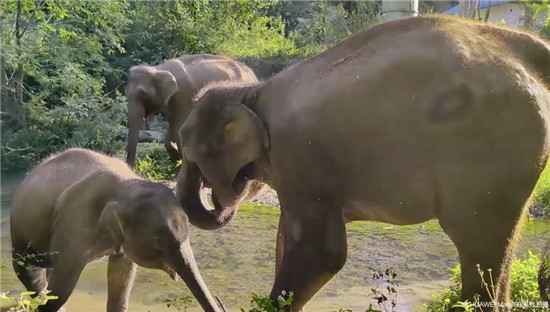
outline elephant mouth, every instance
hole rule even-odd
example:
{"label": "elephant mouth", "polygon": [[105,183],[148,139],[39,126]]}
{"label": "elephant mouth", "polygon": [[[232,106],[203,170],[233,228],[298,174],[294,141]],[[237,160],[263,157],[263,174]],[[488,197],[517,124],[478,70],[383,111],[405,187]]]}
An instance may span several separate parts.
{"label": "elephant mouth", "polygon": [[[249,183],[256,175],[256,169],[252,162],[246,165],[239,170],[236,175],[231,185],[231,193],[234,194],[230,200],[230,201],[235,203],[236,205],[242,197],[244,197],[245,192]],[[213,186],[203,174],[200,181],[201,185],[200,189],[201,188],[209,188],[213,189],[211,196],[211,199],[215,209],[222,211],[224,210],[224,205],[221,204],[218,195],[214,190]]]}
{"label": "elephant mouth", "polygon": [[256,176],[256,169],[253,163],[251,162],[250,162],[239,170],[233,182],[232,186],[235,191],[239,195],[243,193],[246,188],[246,187],[250,180],[254,179]]}

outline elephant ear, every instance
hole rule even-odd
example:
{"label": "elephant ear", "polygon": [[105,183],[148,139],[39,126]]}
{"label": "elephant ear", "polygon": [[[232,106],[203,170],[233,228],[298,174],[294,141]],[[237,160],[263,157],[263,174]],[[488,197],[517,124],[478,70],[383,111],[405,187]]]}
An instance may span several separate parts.
{"label": "elephant ear", "polygon": [[263,123],[255,113],[241,103],[233,102],[224,107],[229,114],[230,120],[224,127],[224,136],[223,141],[225,145],[235,149],[242,161],[246,163],[251,162],[257,159],[263,151],[269,151],[270,145],[269,134]]}
{"label": "elephant ear", "polygon": [[87,255],[88,261],[90,261],[107,255],[120,253],[124,238],[123,239],[125,224],[127,217],[126,209],[121,201],[110,201],[105,206],[99,218],[91,247]]}
{"label": "elephant ear", "polygon": [[156,85],[159,98],[163,105],[167,105],[171,97],[179,90],[176,79],[173,74],[168,71],[164,70],[158,70],[155,75]]}

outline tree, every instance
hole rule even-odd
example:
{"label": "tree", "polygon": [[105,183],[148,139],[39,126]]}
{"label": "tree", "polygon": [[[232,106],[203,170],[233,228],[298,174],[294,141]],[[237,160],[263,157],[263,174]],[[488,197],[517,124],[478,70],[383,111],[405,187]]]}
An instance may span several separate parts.
{"label": "tree", "polygon": [[74,1],[7,0],[2,2],[2,40],[4,44],[2,51],[2,90],[7,99],[10,117],[21,127],[27,127],[28,118],[32,118],[32,110],[42,107],[50,108],[63,104],[70,98],[100,93],[103,82],[102,74],[111,69],[103,56],[121,48],[123,38],[119,35],[130,21],[124,15],[124,10],[127,4],[121,1],[104,1],[98,2]]}
{"label": "tree", "polygon": [[547,39],[550,39],[550,4],[549,0],[523,0],[522,2],[526,9],[524,13],[524,27],[529,30],[533,31],[539,34]]}

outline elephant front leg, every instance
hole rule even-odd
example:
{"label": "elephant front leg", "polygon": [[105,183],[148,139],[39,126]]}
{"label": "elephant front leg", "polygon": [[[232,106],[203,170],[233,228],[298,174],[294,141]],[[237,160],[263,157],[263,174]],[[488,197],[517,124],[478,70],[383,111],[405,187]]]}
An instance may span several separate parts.
{"label": "elephant front leg", "polygon": [[278,256],[277,270],[275,283],[270,296],[274,303],[284,290],[288,293],[292,290],[294,299],[291,306],[291,311],[300,311],[305,304],[344,266],[347,255],[347,246],[345,224],[341,210],[328,199],[315,196],[314,200],[305,200],[301,198],[289,198],[282,195],[281,200],[282,210],[280,228],[283,238],[279,240],[278,251],[282,252],[282,256]]}
{"label": "elephant front leg", "polygon": [[119,255],[113,255],[109,256],[108,267],[108,291],[107,312],[123,312],[127,311],[128,307],[129,298],[136,271],[137,265],[121,254]]}
{"label": "elephant front leg", "polygon": [[284,232],[283,227],[284,229],[283,218],[282,213],[281,215],[277,232],[276,249],[276,261],[275,276],[277,276],[280,271],[282,264],[283,257],[284,251],[284,235],[283,237]]}
{"label": "elephant front leg", "polygon": [[41,312],[54,312],[60,310],[66,302],[74,289],[81,273],[86,263],[86,259],[84,255],[85,250],[75,244],[69,244],[63,248],[55,248],[56,245],[51,249],[59,253],[54,256],[54,265],[48,285],[49,295],[55,296],[59,297],[54,300],[50,300],[44,305],[37,308]]}
{"label": "elephant front leg", "polygon": [[[14,242],[12,254],[12,263],[14,271],[21,282],[28,291],[34,291],[35,293],[34,297],[47,288],[47,282],[46,269],[37,266],[29,259],[35,259],[29,255],[36,253],[33,249],[29,250],[28,244]],[[41,257],[39,261],[45,261]]]}

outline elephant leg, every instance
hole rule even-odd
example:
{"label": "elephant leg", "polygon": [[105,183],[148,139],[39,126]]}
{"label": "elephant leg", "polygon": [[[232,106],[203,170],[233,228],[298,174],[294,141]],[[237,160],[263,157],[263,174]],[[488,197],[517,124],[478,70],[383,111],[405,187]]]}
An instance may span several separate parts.
{"label": "elephant leg", "polygon": [[347,255],[347,242],[345,224],[342,212],[334,203],[332,199],[324,197],[325,192],[320,192],[311,196],[286,195],[284,192],[280,192],[281,205],[283,213],[281,215],[281,227],[284,245],[282,249],[282,261],[278,270],[270,297],[275,303],[283,291],[292,291],[294,299],[291,306],[291,311],[300,311],[305,304],[344,266]]}
{"label": "elephant leg", "polygon": [[277,276],[280,270],[282,263],[284,251],[284,239],[283,218],[281,213],[277,234],[276,247],[276,261],[275,276]]}
{"label": "elephant leg", "polygon": [[18,244],[14,244],[12,255],[12,265],[15,272],[18,278],[28,291],[33,291],[37,294],[46,289],[47,283],[46,269],[35,265],[31,263],[29,264],[25,259],[27,255],[35,252],[30,252],[28,247],[21,248]]}
{"label": "elephant leg", "polygon": [[[510,292],[509,286],[511,266],[520,228],[524,218],[524,209],[512,207],[504,201],[499,204],[491,202],[492,207],[499,207],[498,215],[491,209],[485,209],[481,207],[477,209],[467,209],[472,213],[468,216],[447,216],[440,218],[440,223],[443,229],[449,236],[457,248],[461,265],[462,285],[462,299],[472,302],[474,297],[479,295],[479,302],[490,302],[495,300],[497,304],[508,305]],[[478,263],[484,273],[483,278],[489,284],[487,289],[481,282],[481,277],[477,267]],[[505,306],[501,306],[498,311],[507,311]],[[490,286],[493,282],[494,289]]]}
{"label": "elephant leg", "polygon": [[18,278],[28,291],[33,291],[37,294],[45,290],[47,286],[46,269],[34,266],[30,266],[22,265],[16,261],[13,261],[13,268]]}
{"label": "elephant leg", "polygon": [[127,311],[128,307],[129,298],[136,271],[137,265],[121,254],[119,255],[113,255],[109,256],[108,265],[108,291],[107,312],[123,312]]}
{"label": "elephant leg", "polygon": [[54,300],[50,300],[44,305],[39,307],[39,312],[51,312],[58,311],[65,304],[75,287],[82,271],[86,264],[86,248],[87,244],[80,239],[73,231],[65,232],[56,231],[53,236],[51,250],[58,253],[54,255],[54,263],[49,282],[48,289],[51,296],[59,296]]}

